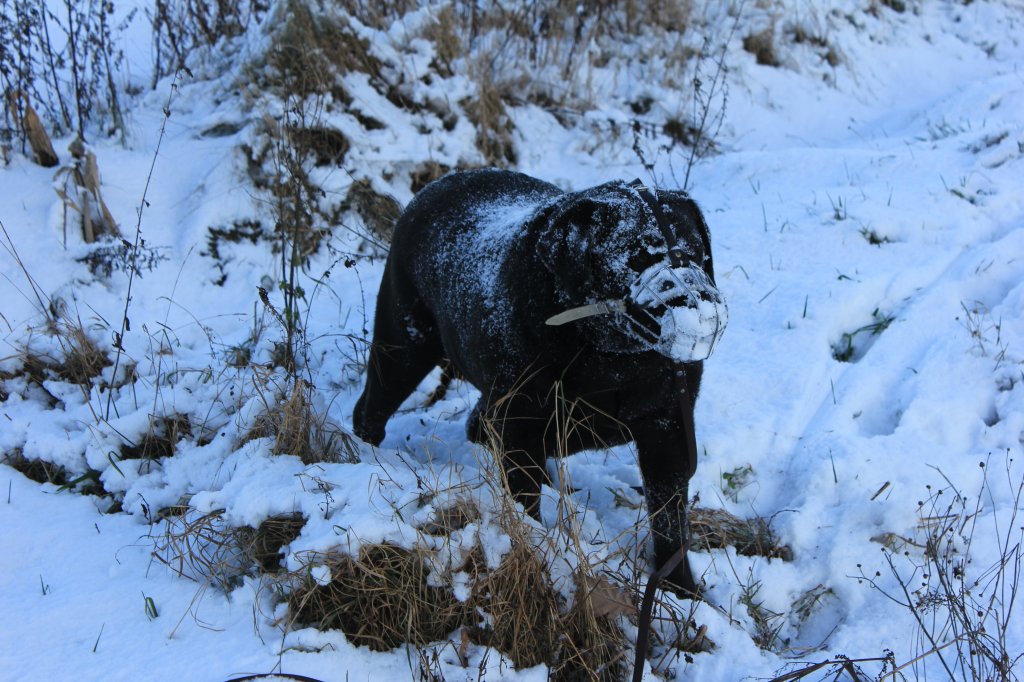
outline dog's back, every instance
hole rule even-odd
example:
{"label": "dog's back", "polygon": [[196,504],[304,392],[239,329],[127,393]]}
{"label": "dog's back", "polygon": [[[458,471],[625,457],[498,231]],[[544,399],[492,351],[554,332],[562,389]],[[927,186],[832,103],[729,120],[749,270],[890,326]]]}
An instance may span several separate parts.
{"label": "dog's back", "polygon": [[501,271],[509,260],[523,260],[517,251],[533,214],[562,193],[556,186],[514,172],[495,170],[480,170],[449,175],[425,187],[410,204],[396,226],[388,266],[406,287],[413,289],[434,318],[435,329],[455,366],[472,380],[485,381],[484,370],[493,366],[495,359],[512,351],[504,342],[512,340],[508,329],[515,328],[514,307],[509,302],[509,283],[502,280]]}

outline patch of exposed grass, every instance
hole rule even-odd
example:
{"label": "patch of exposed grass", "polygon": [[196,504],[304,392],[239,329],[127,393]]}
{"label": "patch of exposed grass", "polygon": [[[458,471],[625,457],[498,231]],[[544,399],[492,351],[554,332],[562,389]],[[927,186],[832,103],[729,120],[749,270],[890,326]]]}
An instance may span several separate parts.
{"label": "patch of exposed grass", "polygon": [[849,332],[844,332],[837,343],[832,345],[832,352],[833,358],[841,362],[853,362],[862,357],[870,343],[859,341],[863,339],[872,339],[885,331],[895,319],[894,315],[883,312],[879,307],[872,312],[873,321]]}

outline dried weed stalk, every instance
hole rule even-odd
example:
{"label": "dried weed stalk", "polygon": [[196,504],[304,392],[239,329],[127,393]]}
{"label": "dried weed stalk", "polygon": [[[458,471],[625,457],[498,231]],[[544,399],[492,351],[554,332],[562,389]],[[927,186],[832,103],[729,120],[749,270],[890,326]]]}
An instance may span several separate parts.
{"label": "dried weed stalk", "polygon": [[[885,563],[897,587],[892,589],[880,570],[869,576],[861,566],[858,578],[911,613],[918,627],[918,647],[908,662],[895,667],[896,671],[909,667],[917,675],[924,674],[932,660],[951,679],[1009,682],[1020,679],[1018,671],[1024,652],[1013,648],[1011,632],[1012,615],[1021,585],[1024,533],[1018,516],[1024,501],[1024,479],[1007,451],[1004,475],[994,480],[990,477],[989,460],[979,463],[985,474],[976,497],[965,494],[939,470],[947,486],[930,492],[928,499],[919,503],[920,525],[924,549],[923,556],[906,545],[901,554],[883,547]],[[983,518],[992,524],[990,537],[996,551],[973,547]],[[985,563],[980,563],[982,551],[987,552]]]}

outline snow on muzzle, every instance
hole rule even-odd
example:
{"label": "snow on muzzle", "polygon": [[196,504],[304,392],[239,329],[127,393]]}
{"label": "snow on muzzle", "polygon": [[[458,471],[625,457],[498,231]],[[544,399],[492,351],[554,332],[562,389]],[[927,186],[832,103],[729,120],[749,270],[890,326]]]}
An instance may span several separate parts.
{"label": "snow on muzzle", "polygon": [[649,268],[639,275],[631,286],[628,298],[604,301],[570,309],[549,318],[545,324],[559,325],[597,315],[612,315],[622,330],[638,344],[640,350],[654,350],[679,362],[693,362],[705,359],[713,352],[727,324],[728,312],[723,297],[703,270],[692,265],[676,268],[663,264]]}
{"label": "snow on muzzle", "polygon": [[650,267],[639,275],[632,286],[624,314],[627,332],[640,342],[677,361],[692,362],[707,359],[716,347],[728,322],[728,310],[722,295],[702,269],[692,264],[681,268],[674,268],[666,264]]}

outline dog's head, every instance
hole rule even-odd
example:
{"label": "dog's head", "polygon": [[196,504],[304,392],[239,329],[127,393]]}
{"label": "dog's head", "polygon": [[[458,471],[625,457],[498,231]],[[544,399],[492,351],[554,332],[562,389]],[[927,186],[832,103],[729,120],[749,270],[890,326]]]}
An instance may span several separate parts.
{"label": "dog's head", "polygon": [[550,325],[572,324],[585,326],[599,348],[610,352],[629,353],[655,351],[680,362],[703,360],[712,353],[727,323],[727,307],[714,282],[709,233],[699,208],[685,192],[654,190],[635,183],[613,182],[585,191],[560,197],[543,216],[545,221],[537,244],[538,256],[557,282],[562,310],[548,319]]}

